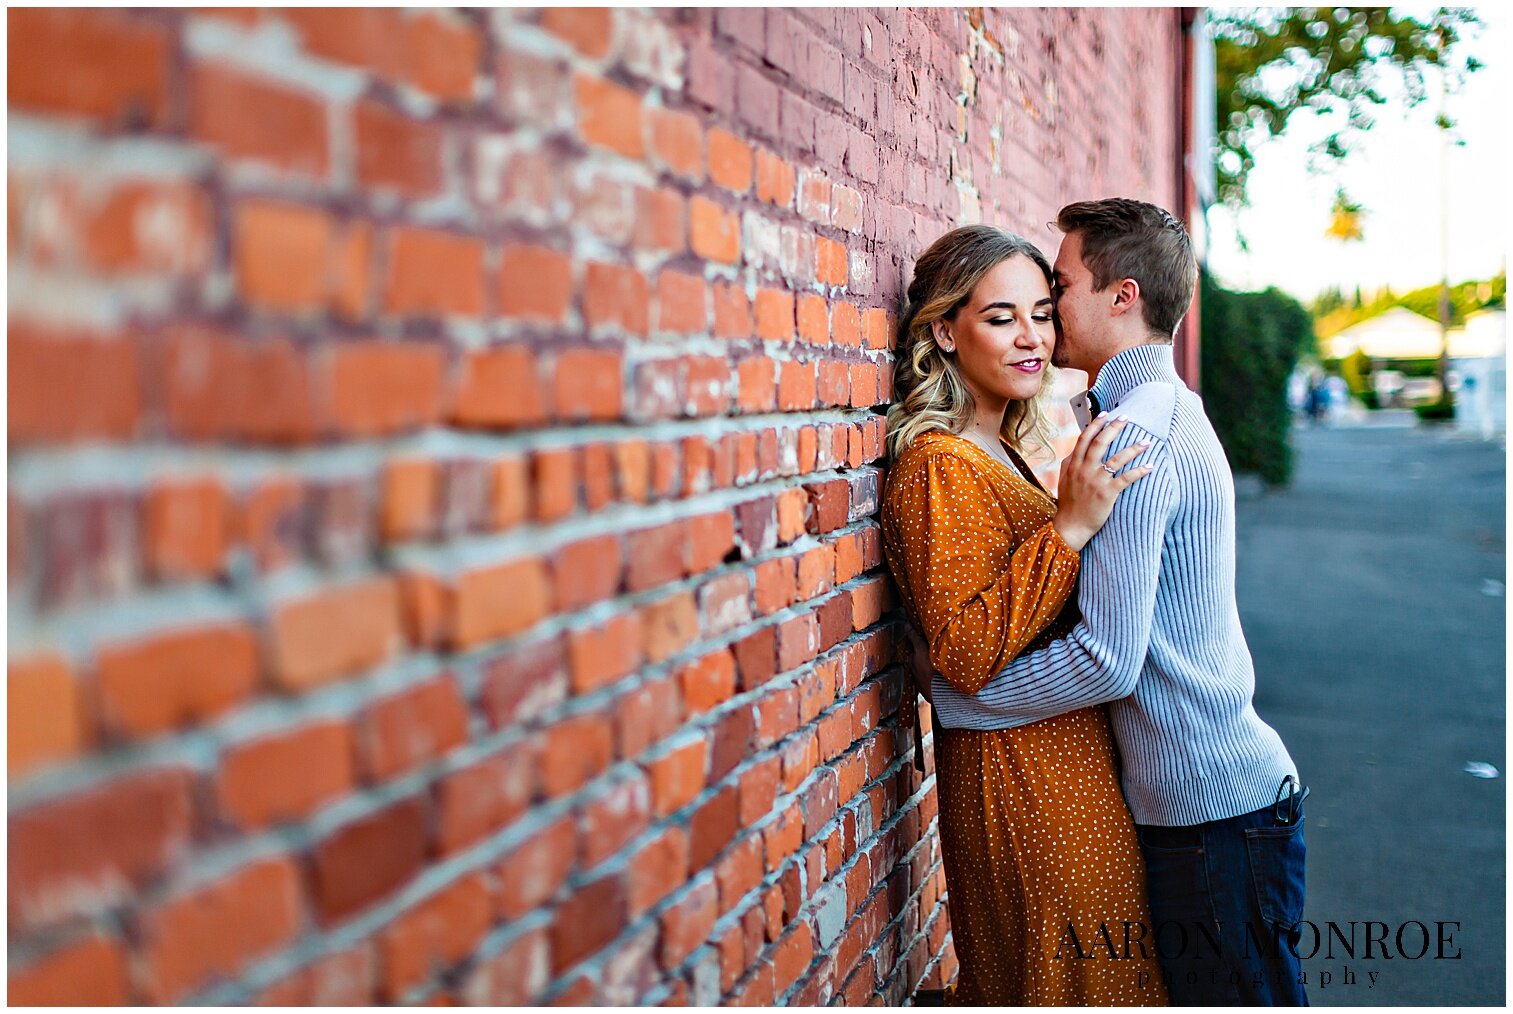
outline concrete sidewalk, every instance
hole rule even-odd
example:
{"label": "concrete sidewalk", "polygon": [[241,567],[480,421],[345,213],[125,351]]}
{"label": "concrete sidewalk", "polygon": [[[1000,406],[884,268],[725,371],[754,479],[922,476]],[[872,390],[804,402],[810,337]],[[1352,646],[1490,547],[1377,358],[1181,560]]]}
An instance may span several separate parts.
{"label": "concrete sidewalk", "polygon": [[[1298,428],[1298,472],[1292,488],[1239,502],[1238,588],[1240,611],[1257,667],[1257,710],[1281,732],[1313,793],[1308,803],[1308,919],[1326,939],[1305,965],[1314,1005],[1501,1004],[1504,999],[1505,632],[1504,453],[1499,443],[1482,443],[1448,431],[1376,426]],[[1435,960],[1437,923],[1446,923],[1459,959]],[[1390,958],[1377,943],[1367,958],[1365,921],[1386,924]],[[1336,940],[1328,956],[1328,922],[1348,937],[1355,921],[1355,957]],[[1500,773],[1491,779],[1468,774],[1467,764],[1489,764]],[[1416,959],[1421,936],[1415,922],[1428,927],[1428,955]]]}

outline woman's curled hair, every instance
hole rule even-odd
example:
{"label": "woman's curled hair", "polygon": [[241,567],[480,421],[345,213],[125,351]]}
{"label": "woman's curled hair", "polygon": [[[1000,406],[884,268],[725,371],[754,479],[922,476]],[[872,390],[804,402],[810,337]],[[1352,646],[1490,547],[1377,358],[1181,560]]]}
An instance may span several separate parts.
{"label": "woman's curled hair", "polygon": [[[894,460],[922,433],[938,430],[953,433],[963,432],[974,410],[974,400],[955,361],[935,342],[933,326],[937,320],[952,320],[984,276],[998,264],[1015,256],[1027,256],[1041,268],[1049,286],[1054,286],[1052,268],[1043,253],[1028,240],[990,225],[972,225],[955,229],[938,238],[917,260],[898,328],[894,370],[895,399],[887,414],[889,457]],[[1000,435],[1027,456],[1050,448],[1051,433],[1040,404],[1051,384],[1049,364],[1039,392],[1033,399],[1009,403]]]}

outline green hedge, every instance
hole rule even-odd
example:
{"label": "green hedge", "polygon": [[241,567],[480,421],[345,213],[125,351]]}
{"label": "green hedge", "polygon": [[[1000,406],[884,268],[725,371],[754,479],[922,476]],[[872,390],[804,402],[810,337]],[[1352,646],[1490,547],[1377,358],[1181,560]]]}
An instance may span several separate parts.
{"label": "green hedge", "polygon": [[1257,473],[1270,485],[1286,485],[1292,474],[1292,451],[1289,441],[1292,419],[1286,400],[1286,383],[1300,356],[1316,347],[1312,316],[1298,301],[1274,288],[1259,293],[1237,293],[1222,289],[1205,273],[1201,285],[1202,392],[1206,409],[1235,472]]}

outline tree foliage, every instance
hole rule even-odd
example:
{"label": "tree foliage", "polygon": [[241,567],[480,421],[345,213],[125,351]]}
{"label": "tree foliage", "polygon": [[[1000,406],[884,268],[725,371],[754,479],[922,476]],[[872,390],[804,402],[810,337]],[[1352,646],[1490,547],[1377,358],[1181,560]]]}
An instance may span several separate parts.
{"label": "tree foliage", "polygon": [[[1319,338],[1328,338],[1357,323],[1378,316],[1395,307],[1404,307],[1432,320],[1438,320],[1439,285],[1430,285],[1398,295],[1390,288],[1383,288],[1364,300],[1358,297],[1352,305],[1337,288],[1326,290],[1314,302],[1311,308]],[[1450,287],[1451,326],[1460,326],[1471,313],[1482,309],[1506,306],[1506,274],[1501,272],[1490,279],[1461,282]]]}
{"label": "tree foliage", "polygon": [[1246,204],[1246,186],[1257,145],[1284,132],[1293,116],[1303,110],[1337,115],[1334,131],[1312,149],[1314,170],[1336,166],[1350,154],[1354,140],[1373,124],[1373,112],[1388,103],[1381,85],[1392,76],[1400,77],[1410,107],[1427,98],[1426,70],[1441,67],[1451,92],[1481,65],[1473,58],[1461,59],[1457,46],[1479,20],[1469,8],[1440,8],[1424,20],[1386,8],[1304,8],[1214,8],[1209,19],[1215,45],[1217,102],[1217,188],[1219,200],[1235,210]]}

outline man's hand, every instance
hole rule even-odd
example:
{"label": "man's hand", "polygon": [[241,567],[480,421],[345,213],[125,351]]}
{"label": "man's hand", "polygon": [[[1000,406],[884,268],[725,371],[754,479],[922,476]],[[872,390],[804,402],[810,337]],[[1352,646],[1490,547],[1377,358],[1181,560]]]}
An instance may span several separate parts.
{"label": "man's hand", "polygon": [[933,674],[928,645],[919,634],[912,623],[906,623],[907,639],[912,650],[911,671],[916,691],[933,705],[931,686]]}

